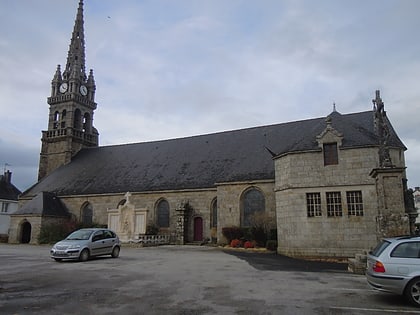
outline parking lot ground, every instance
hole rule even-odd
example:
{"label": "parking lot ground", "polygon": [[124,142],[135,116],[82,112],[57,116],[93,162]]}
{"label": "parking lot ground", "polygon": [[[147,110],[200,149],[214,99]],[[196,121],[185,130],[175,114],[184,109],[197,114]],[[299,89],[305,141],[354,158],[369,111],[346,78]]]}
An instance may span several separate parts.
{"label": "parking lot ground", "polygon": [[368,287],[364,276],[351,274],[341,269],[337,270],[326,264],[317,269],[317,262],[298,262],[285,257],[267,254],[251,254],[225,251],[215,248],[203,246],[168,246],[139,248],[123,247],[120,258],[115,259],[108,257],[98,258],[85,262],[56,262],[49,258],[49,246],[16,245],[0,244],[0,314],[14,315],[41,314],[172,314],[178,315],[203,314],[410,314],[420,314],[420,310],[409,306],[402,297],[375,292]]}
{"label": "parking lot ground", "polygon": [[274,253],[261,253],[249,251],[224,250],[225,253],[233,255],[248,262],[250,265],[259,270],[296,271],[319,272],[347,272],[347,263],[343,263],[323,261],[313,261],[292,258]]}

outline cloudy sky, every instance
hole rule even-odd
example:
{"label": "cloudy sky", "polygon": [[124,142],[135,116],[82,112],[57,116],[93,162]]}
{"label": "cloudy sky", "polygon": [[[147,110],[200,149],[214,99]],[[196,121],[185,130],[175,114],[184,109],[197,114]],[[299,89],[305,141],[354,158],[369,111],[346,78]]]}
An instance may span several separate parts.
{"label": "cloudy sky", "polygon": [[[165,139],[327,116],[333,109],[333,102],[340,114],[371,110],[375,91],[379,88],[389,118],[408,149],[406,153],[407,173],[410,187],[420,186],[420,90],[419,86],[420,66],[420,0],[355,0],[349,1],[273,0],[85,0],[84,9],[87,71],[93,67],[97,87],[96,100],[98,104],[93,123],[100,133],[100,146]],[[0,164],[13,172],[12,182],[22,191],[36,182],[42,131],[47,129],[48,107],[46,100],[50,93],[50,84],[58,64],[65,64],[79,0],[0,0]]]}

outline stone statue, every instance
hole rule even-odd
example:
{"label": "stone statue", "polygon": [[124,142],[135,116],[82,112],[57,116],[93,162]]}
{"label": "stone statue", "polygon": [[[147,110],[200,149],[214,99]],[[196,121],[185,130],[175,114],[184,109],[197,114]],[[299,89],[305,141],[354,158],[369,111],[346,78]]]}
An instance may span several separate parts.
{"label": "stone statue", "polygon": [[375,123],[376,130],[378,134],[379,138],[379,161],[380,167],[393,167],[389,152],[388,143],[390,135],[389,128],[386,117],[386,113],[384,109],[384,104],[380,96],[380,91],[376,89],[376,97],[372,101],[374,105]]}

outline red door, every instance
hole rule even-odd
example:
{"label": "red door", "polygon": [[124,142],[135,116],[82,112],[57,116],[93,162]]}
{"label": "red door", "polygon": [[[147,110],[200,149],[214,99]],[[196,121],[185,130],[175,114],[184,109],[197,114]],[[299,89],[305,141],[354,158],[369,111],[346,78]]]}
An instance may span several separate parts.
{"label": "red door", "polygon": [[203,221],[201,217],[197,217],[195,218],[194,219],[194,241],[202,241],[203,239]]}

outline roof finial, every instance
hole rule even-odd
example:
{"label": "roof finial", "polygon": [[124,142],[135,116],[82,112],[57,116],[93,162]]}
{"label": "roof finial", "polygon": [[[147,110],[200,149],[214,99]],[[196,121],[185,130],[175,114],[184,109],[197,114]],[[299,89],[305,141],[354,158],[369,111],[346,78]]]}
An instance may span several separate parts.
{"label": "roof finial", "polygon": [[336,104],[337,103],[333,102],[333,112],[336,112]]}

